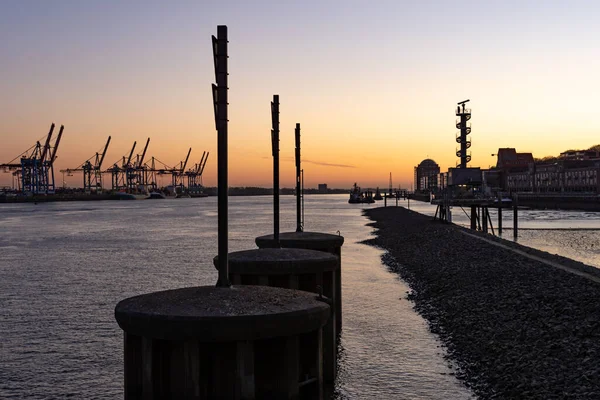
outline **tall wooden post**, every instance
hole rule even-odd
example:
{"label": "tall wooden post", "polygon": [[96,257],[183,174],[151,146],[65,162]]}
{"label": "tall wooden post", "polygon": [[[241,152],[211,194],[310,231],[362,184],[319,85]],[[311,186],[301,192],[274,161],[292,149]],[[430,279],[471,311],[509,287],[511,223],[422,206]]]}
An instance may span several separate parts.
{"label": "tall wooden post", "polygon": [[219,25],[217,29],[217,37],[212,36],[214,62],[216,85],[212,85],[216,129],[218,133],[218,241],[219,269],[217,286],[224,287],[230,287],[228,265],[228,152],[228,50],[227,26]]}
{"label": "tall wooden post", "polygon": [[272,129],[271,131],[272,137],[273,170],[273,196],[274,218],[274,239],[278,248],[279,246],[279,236],[280,230],[279,221],[280,223],[279,208],[279,95],[273,95],[273,100],[271,103]]}
{"label": "tall wooden post", "polygon": [[301,153],[300,130],[300,123],[296,123],[295,134],[295,153],[296,175],[296,223],[296,232],[303,232],[303,224],[301,212],[301,201],[303,197],[301,186]]}

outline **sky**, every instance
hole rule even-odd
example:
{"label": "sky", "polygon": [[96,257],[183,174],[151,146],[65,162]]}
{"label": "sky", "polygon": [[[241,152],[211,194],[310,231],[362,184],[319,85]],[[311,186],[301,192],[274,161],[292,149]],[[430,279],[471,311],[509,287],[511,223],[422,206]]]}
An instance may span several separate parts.
{"label": "sky", "polygon": [[[541,157],[574,148],[588,148],[600,142],[600,24],[600,1],[359,1],[351,0],[309,1],[188,1],[0,0],[0,164],[8,162],[46,136],[51,123],[66,125],[54,169],[74,168],[103,148],[109,134],[112,138],[104,164],[106,168],[128,154],[135,140],[140,153],[147,138],[151,138],[147,157],[155,157],[170,166],[178,164],[192,147],[189,165],[199,162],[204,150],[211,153],[202,179],[206,186],[216,186],[217,134],[215,130],[210,84],[215,83],[210,35],[216,35],[217,25],[229,26],[229,185],[234,186],[272,186],[270,103],[274,94],[280,95],[281,142],[281,186],[294,187],[294,126],[301,122],[303,164],[306,188],[325,182],[331,187],[348,188],[356,181],[362,187],[387,187],[391,172],[394,186],[411,187],[414,166],[427,157],[435,160],[443,170],[456,165],[456,103],[469,98],[472,111],[472,166],[493,166],[498,148],[509,147]],[[68,186],[81,186],[82,175],[64,178]],[[11,175],[0,171],[0,185],[11,185]]]}

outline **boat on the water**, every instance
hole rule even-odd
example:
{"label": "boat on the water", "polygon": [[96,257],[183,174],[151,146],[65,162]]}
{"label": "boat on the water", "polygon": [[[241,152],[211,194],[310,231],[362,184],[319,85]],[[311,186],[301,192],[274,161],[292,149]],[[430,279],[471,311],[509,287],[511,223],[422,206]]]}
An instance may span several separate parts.
{"label": "boat on the water", "polygon": [[362,192],[360,187],[357,186],[357,183],[355,183],[350,193],[350,197],[348,203],[352,204],[365,203],[374,203],[375,201],[372,196],[372,192]]}
{"label": "boat on the water", "polygon": [[383,198],[378,187],[377,186],[376,192],[373,198],[375,200],[383,200]]}
{"label": "boat on the water", "polygon": [[151,191],[149,195],[149,199],[166,199],[167,197],[162,193],[158,191]]}
{"label": "boat on the water", "polygon": [[204,187],[201,185],[193,185],[188,188],[187,193],[190,197],[194,198],[201,197],[208,197],[208,194],[204,193]]}
{"label": "boat on the water", "polygon": [[121,192],[117,192],[116,195],[118,196],[119,200],[140,200],[149,199],[150,197],[151,196],[147,193],[135,193]]}

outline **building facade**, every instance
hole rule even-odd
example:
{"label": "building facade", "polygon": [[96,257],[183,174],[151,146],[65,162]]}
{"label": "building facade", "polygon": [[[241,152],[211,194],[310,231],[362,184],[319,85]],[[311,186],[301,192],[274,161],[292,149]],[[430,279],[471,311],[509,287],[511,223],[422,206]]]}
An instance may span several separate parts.
{"label": "building facade", "polygon": [[600,171],[600,159],[594,160],[560,160],[556,162],[548,163],[540,163],[534,164],[526,171],[518,171],[507,173],[507,184],[506,191],[511,192],[550,193],[577,193],[600,194],[600,187],[599,183]]}
{"label": "building facade", "polygon": [[440,167],[434,160],[430,159],[424,159],[418,166],[414,167],[414,192],[423,191],[430,191],[437,187],[437,178],[440,172]]}

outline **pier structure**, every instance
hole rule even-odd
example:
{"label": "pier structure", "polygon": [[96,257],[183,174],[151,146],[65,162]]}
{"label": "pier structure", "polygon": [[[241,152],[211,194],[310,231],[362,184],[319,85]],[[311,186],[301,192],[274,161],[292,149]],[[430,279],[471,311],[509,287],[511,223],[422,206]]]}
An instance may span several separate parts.
{"label": "pier structure", "polygon": [[[492,235],[496,235],[489,211],[491,209],[497,209],[497,231],[500,236],[503,230],[502,219],[503,209],[513,209],[513,234],[516,239],[518,235],[518,203],[516,195],[509,201],[505,201],[500,197],[493,199],[490,198],[482,199],[452,198],[445,194],[442,198],[433,200],[431,204],[437,205],[436,211],[433,219],[445,222],[452,222],[452,215],[451,208],[454,207],[460,208],[470,221],[470,229],[480,231],[484,233],[492,233]],[[470,209],[469,214],[465,209]]]}
{"label": "pier structure", "polygon": [[[337,258],[339,267],[335,269],[335,293],[333,297],[332,312],[335,316],[335,330],[338,336],[342,328],[342,299],[341,248],[345,239],[340,235],[334,235],[330,234],[304,231],[304,226],[303,209],[297,200],[296,208],[297,216],[297,226],[295,232],[279,233],[279,221],[275,222],[274,234],[261,236],[256,238],[255,242],[260,249],[271,248],[290,248],[314,250],[334,254]],[[301,162],[300,157],[300,125],[299,122],[296,126],[295,136],[296,138],[296,190],[298,194],[299,172]],[[273,127],[279,126],[279,108],[277,104],[277,114],[275,114],[272,106],[272,115]],[[277,206],[275,219],[279,219],[279,211]],[[273,138],[273,147],[276,144]],[[277,197],[274,196],[274,204]],[[272,153],[275,154],[275,148]]]}
{"label": "pier structure", "polygon": [[[331,306],[331,314],[323,330],[322,348],[323,362],[323,378],[325,383],[332,385],[337,374],[338,322],[336,305],[342,303],[338,297],[339,256],[310,249],[298,249],[281,245],[279,198],[279,123],[279,95],[274,95],[271,104],[272,127],[271,131],[273,166],[273,229],[272,240],[269,247],[232,253],[228,254],[229,281],[236,285],[261,285],[308,291],[316,294]],[[296,138],[296,153],[299,158],[299,123],[295,129]],[[214,258],[214,264],[218,267],[220,256]],[[296,162],[297,171],[300,164],[297,157]],[[301,210],[298,206],[296,211],[300,216]],[[301,230],[293,234],[304,234]]]}
{"label": "pier structure", "polygon": [[341,248],[344,242],[344,236],[324,233],[302,231],[304,232],[286,232],[280,233],[278,245],[276,242],[273,235],[258,236],[255,240],[256,245],[260,248],[273,248],[277,246],[284,248],[306,249],[320,251],[334,254],[338,259],[339,268],[336,269],[336,277],[335,281],[336,287],[334,309],[335,307],[336,327],[336,332],[340,333],[342,328],[342,277]]}
{"label": "pier structure", "polygon": [[19,189],[24,193],[36,195],[47,195],[55,193],[55,186],[54,163],[59,145],[63,134],[64,127],[62,124],[54,141],[53,136],[55,126],[52,122],[49,132],[43,145],[39,141],[27,150],[12,160],[0,166],[6,172],[10,172],[17,177],[19,185]]}
{"label": "pier structure", "polygon": [[471,154],[468,150],[471,146],[471,140],[467,137],[471,132],[471,124],[468,122],[471,118],[471,110],[465,107],[465,104],[471,100],[468,99],[458,103],[458,106],[456,110],[456,116],[459,117],[456,121],[456,127],[459,131],[456,136],[456,142],[460,144],[460,148],[456,150],[456,156],[460,158],[460,162],[457,166],[460,168],[467,168],[467,164],[471,161]]}
{"label": "pier structure", "polygon": [[[336,298],[336,278],[339,268],[338,257],[329,253],[313,250],[290,248],[263,248],[229,253],[229,280],[235,285],[258,285],[285,288],[311,292],[319,295],[321,299],[332,306],[330,315],[323,329],[323,379],[326,384],[333,384],[337,374],[337,358],[338,336],[336,326]],[[218,266],[218,257],[214,258],[214,265]]]}
{"label": "pier structure", "polygon": [[115,310],[115,317],[125,336],[125,399],[152,399],[175,398],[200,399],[323,399],[323,327],[330,318],[330,306],[322,296],[304,291],[257,285],[231,285],[229,267],[228,240],[228,118],[227,85],[228,77],[227,26],[218,26],[218,37],[212,37],[216,85],[212,85],[216,128],[218,132],[218,258],[216,262],[218,277],[216,286],[191,287],[152,293],[126,299],[118,303]]}

